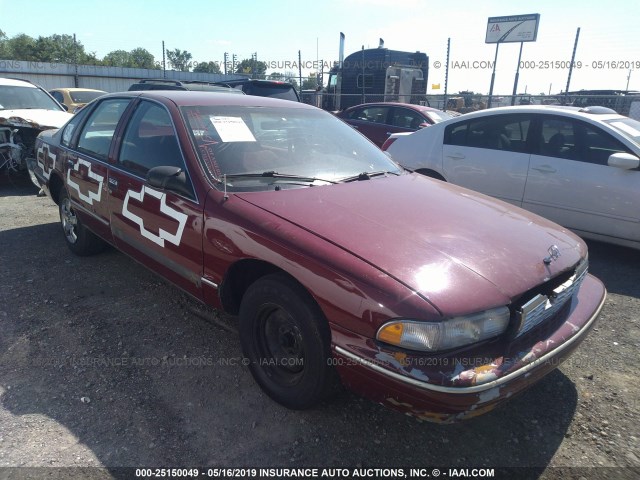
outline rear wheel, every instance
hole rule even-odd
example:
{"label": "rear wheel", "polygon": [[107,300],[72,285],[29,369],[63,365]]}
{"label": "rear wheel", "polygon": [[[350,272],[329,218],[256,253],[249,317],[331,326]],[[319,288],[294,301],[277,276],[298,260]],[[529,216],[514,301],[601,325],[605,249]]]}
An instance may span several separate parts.
{"label": "rear wheel", "polygon": [[70,250],[75,254],[81,256],[87,256],[101,252],[105,247],[105,243],[92,232],[85,227],[77,216],[65,189],[62,187],[59,197],[59,209],[60,219],[66,243]]}
{"label": "rear wheel", "polygon": [[330,364],[330,332],[327,322],[319,308],[307,292],[294,281],[282,274],[273,274],[262,278],[251,285],[243,297],[240,309],[240,338],[244,354],[249,361],[249,368],[256,381],[269,396],[280,404],[293,409],[304,409],[312,407],[327,397],[337,385],[337,376],[334,369]]}

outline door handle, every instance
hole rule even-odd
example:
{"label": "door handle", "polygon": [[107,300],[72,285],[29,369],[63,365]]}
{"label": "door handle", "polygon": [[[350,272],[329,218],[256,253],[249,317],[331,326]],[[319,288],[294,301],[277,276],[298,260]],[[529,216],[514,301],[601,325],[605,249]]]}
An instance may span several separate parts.
{"label": "door handle", "polygon": [[548,165],[543,165],[539,167],[532,167],[532,169],[538,171],[542,173],[555,173],[558,171],[557,170]]}
{"label": "door handle", "polygon": [[117,179],[110,177],[108,180],[108,189],[110,193],[113,193],[114,190],[117,189],[118,185],[118,183]]}
{"label": "door handle", "polygon": [[390,135],[394,132],[386,132],[386,135]]}
{"label": "door handle", "polygon": [[66,163],[68,169],[73,169],[75,166],[75,162],[72,160],[68,159]]}
{"label": "door handle", "polygon": [[448,155],[446,155],[447,158],[456,159],[454,160],[464,159],[466,158],[465,155],[464,155],[457,153],[456,154]]}

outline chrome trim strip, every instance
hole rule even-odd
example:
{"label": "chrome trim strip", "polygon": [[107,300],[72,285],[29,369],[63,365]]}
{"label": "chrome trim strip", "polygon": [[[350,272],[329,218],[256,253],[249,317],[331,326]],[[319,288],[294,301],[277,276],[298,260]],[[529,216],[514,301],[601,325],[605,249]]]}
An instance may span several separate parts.
{"label": "chrome trim strip", "polygon": [[[107,226],[109,225],[109,221],[88,209],[83,205],[75,200],[70,198],[71,203],[73,207],[79,210],[80,210],[87,215],[102,223],[103,225]],[[68,196],[68,191],[67,194]]]}
{"label": "chrome trim strip", "polygon": [[204,277],[201,277],[201,282],[215,289],[219,289],[219,285],[209,280]]}
{"label": "chrome trim strip", "polygon": [[398,381],[426,390],[456,394],[467,394],[481,392],[499,386],[508,382],[515,378],[524,374],[533,369],[564,350],[576,341],[584,336],[586,332],[599,315],[605,301],[607,292],[606,288],[601,301],[597,309],[589,320],[576,335],[558,347],[532,362],[513,372],[500,378],[484,384],[467,387],[449,387],[431,384],[391,371],[383,367],[346,350],[341,347],[336,345],[334,348],[336,352],[347,357],[352,360],[379,373],[390,377]]}

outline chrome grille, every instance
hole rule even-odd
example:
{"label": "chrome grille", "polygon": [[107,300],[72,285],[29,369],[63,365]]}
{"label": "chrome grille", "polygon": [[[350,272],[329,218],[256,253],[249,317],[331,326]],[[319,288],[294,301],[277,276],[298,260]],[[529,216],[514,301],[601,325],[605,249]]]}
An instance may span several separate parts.
{"label": "chrome grille", "polygon": [[562,284],[554,289],[551,295],[538,294],[526,303],[516,312],[516,316],[519,327],[515,336],[516,338],[531,330],[556,314],[572,297],[577,290],[584,279],[588,271],[588,261],[586,258],[576,269],[575,274]]}

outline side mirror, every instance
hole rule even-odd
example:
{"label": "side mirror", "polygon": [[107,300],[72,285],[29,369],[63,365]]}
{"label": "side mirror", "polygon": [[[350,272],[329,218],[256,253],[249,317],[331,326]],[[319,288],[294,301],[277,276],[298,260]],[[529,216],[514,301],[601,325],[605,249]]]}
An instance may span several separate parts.
{"label": "side mirror", "polygon": [[418,129],[420,129],[425,128],[430,126],[430,124],[426,122],[423,122],[418,125]]}
{"label": "side mirror", "polygon": [[609,156],[608,161],[608,165],[610,166],[627,170],[636,169],[640,167],[640,159],[633,155],[626,153],[616,153]]}
{"label": "side mirror", "polygon": [[66,112],[67,110],[68,112],[69,108],[66,104],[62,103],[60,103],[60,104]]}
{"label": "side mirror", "polygon": [[160,166],[150,169],[147,173],[146,180],[149,186],[155,187],[164,190],[172,191],[188,197],[193,197],[193,192],[191,186],[187,179],[185,172],[180,167],[166,166]]}

